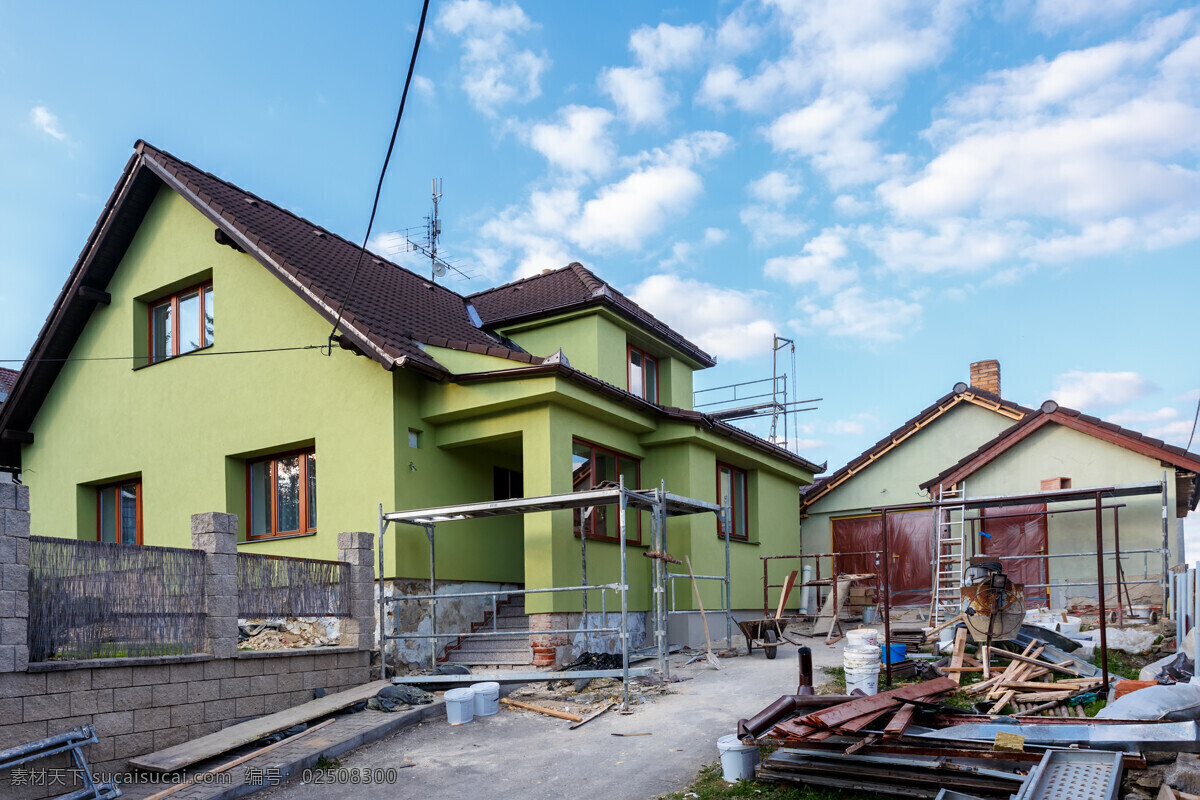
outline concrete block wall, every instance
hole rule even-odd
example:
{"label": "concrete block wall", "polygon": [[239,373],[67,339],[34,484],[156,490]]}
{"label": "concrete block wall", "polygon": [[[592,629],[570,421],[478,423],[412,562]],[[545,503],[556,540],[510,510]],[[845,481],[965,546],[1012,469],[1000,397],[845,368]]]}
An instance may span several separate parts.
{"label": "concrete block wall", "polygon": [[[127,760],[215,732],[244,719],[284,710],[313,699],[315,688],[335,693],[370,681],[370,652],[338,647],[295,652],[239,653],[223,660],[206,655],[96,660],[74,669],[70,662],[34,665],[30,671],[0,673],[0,750],[89,724],[95,726],[99,741],[84,751],[95,772],[125,773]],[[11,775],[0,771],[0,797],[10,797]],[[64,765],[48,760],[27,765],[26,769],[42,769]]]}
{"label": "concrete block wall", "polygon": [[28,487],[18,484],[0,484],[0,672],[22,671],[27,667],[29,654],[27,629],[29,610],[29,546],[30,524]]}

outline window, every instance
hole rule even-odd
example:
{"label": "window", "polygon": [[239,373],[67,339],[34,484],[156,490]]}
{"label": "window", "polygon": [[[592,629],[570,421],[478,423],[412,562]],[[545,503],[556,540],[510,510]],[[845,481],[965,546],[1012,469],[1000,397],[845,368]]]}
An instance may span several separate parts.
{"label": "window", "polygon": [[213,287],[211,283],[187,289],[150,304],[149,319],[149,361],[154,363],[212,345],[214,340]]}
{"label": "window", "polygon": [[[747,480],[745,471],[729,465],[717,462],[717,502],[728,509],[731,521],[730,538],[748,540],[749,534],[747,502]],[[718,533],[721,538],[725,536],[725,526],[718,520]]]}
{"label": "window", "polygon": [[523,498],[523,476],[521,472],[502,467],[496,466],[493,469],[494,491],[494,500],[498,501],[503,500]]}
{"label": "window", "polygon": [[132,544],[142,544],[141,481],[136,479],[113,484],[97,487],[97,540],[102,542]]}
{"label": "window", "polygon": [[[599,487],[606,482],[616,482],[621,475],[627,488],[640,488],[640,460],[582,441],[574,440],[572,452],[572,477],[573,491],[584,491]],[[617,506],[598,506],[574,510],[574,531],[576,535],[585,534],[590,538],[618,541]],[[641,524],[640,515],[636,510],[628,509],[626,520],[627,542],[641,542]]]}
{"label": "window", "polygon": [[310,449],[247,462],[247,495],[248,535],[249,539],[316,533],[317,508],[315,452]]}
{"label": "window", "polygon": [[421,448],[421,431],[409,428],[408,431],[408,444],[410,448],[417,449]]}
{"label": "window", "polygon": [[628,392],[654,403],[658,403],[658,368],[657,359],[630,345],[628,351]]}

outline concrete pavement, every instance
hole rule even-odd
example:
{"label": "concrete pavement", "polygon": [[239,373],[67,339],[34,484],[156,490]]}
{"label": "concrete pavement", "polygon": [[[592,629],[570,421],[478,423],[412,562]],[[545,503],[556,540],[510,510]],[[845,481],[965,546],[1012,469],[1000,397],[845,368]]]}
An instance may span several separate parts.
{"label": "concrete pavement", "polygon": [[[671,685],[671,693],[651,697],[624,716],[613,710],[580,728],[568,731],[569,723],[530,712],[515,712],[506,708],[496,715],[459,726],[449,726],[443,717],[428,720],[342,757],[338,773],[347,778],[380,768],[401,767],[396,784],[364,783],[353,785],[288,783],[257,795],[272,800],[305,800],[349,792],[357,800],[399,800],[403,798],[520,798],[524,800],[548,800],[568,797],[651,798],[685,787],[703,766],[719,758],[715,743],[720,736],[735,732],[737,719],[754,714],[781,695],[794,692],[797,684],[797,647],[784,644],[775,660],[768,660],[757,649],[753,656],[722,659],[723,670],[717,671],[701,662],[683,668],[684,656],[672,656],[672,676],[688,679]],[[820,666],[840,666],[843,642],[827,647],[820,638],[810,641],[818,686],[825,680]],[[617,734],[650,733],[646,736],[621,737]]]}

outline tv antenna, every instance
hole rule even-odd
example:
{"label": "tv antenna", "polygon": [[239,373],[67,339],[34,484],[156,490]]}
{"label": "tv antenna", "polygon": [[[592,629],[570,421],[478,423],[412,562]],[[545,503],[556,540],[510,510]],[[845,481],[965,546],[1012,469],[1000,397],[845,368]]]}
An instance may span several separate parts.
{"label": "tv antenna", "polygon": [[425,233],[427,245],[413,240],[406,229],[405,236],[407,250],[421,253],[430,259],[431,276],[433,280],[446,275],[448,271],[452,270],[464,279],[472,277],[442,257],[438,255],[438,243],[441,232],[441,221],[439,215],[439,202],[443,195],[442,186],[442,179],[436,177],[432,182],[431,194],[432,198],[432,212],[426,219]]}

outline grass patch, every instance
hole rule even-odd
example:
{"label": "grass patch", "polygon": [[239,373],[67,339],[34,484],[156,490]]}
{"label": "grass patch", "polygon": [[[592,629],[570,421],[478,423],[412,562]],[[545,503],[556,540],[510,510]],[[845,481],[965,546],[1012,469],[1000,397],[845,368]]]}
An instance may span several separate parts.
{"label": "grass patch", "polygon": [[735,798],[769,798],[773,800],[885,800],[884,796],[872,793],[854,792],[821,787],[797,786],[756,781],[741,781],[735,784],[726,783],[723,779],[720,761],[703,767],[695,781],[684,790],[663,796],[663,800],[729,800]]}
{"label": "grass patch", "polygon": [[846,690],[846,683],[844,667],[821,667],[828,677],[830,686],[834,690],[827,693],[836,694],[844,694]]}
{"label": "grass patch", "polygon": [[[1118,650],[1108,649],[1108,669],[1111,674],[1128,679],[1138,679],[1140,669],[1153,658],[1139,657]],[[1098,667],[1102,665],[1101,654],[1097,652],[1088,661]]]}
{"label": "grass patch", "polygon": [[342,763],[340,759],[336,758],[330,758],[324,755],[321,755],[315,765],[318,771],[327,771],[336,769],[340,767]]}

